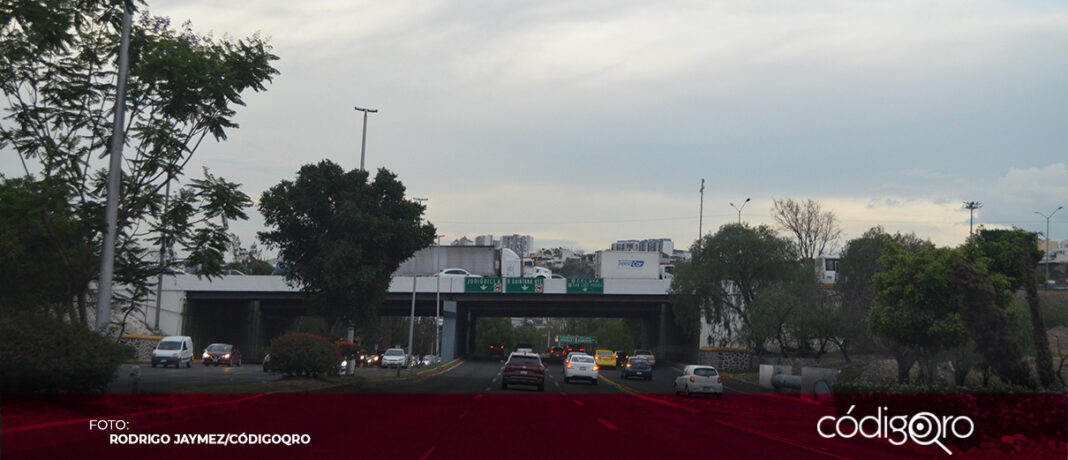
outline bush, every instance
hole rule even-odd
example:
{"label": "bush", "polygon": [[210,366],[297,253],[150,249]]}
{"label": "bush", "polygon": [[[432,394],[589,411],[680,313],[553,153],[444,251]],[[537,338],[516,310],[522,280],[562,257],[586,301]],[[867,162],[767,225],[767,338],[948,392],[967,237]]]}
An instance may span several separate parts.
{"label": "bush", "polygon": [[281,336],[273,340],[270,346],[270,365],[273,370],[290,375],[322,375],[336,373],[341,359],[341,354],[336,344],[323,337],[305,333],[293,333]]}
{"label": "bush", "polygon": [[64,392],[75,393],[101,391],[116,377],[119,364],[134,357],[134,348],[124,345],[119,345],[104,337],[79,325],[69,324],[60,320],[20,317],[1,317],[0,322],[0,393],[43,393]]}

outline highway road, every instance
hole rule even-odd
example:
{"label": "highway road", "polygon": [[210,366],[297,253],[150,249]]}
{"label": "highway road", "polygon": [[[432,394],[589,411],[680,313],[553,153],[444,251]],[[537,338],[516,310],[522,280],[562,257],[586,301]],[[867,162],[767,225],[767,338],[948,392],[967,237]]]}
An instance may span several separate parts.
{"label": "highway road", "polygon": [[308,445],[276,446],[109,445],[105,433],[59,445],[8,453],[7,458],[56,458],[87,451],[101,457],[203,458],[245,458],[255,456],[305,458],[339,454],[363,459],[530,458],[693,458],[864,458],[870,460],[913,455],[913,451],[866,439],[822,439],[815,430],[819,418],[833,413],[832,409],[776,395],[738,393],[731,386],[722,400],[703,397],[689,398],[673,395],[672,381],[679,371],[663,365],[656,370],[653,381],[620,380],[617,371],[604,370],[601,384],[563,383],[560,364],[551,365],[551,375],[543,393],[532,387],[499,388],[502,363],[495,361],[468,361],[446,373],[408,384],[334,388],[339,394],[278,394],[255,396],[221,412],[140,418],[125,434],[156,433],[226,434],[231,433],[308,434]]}

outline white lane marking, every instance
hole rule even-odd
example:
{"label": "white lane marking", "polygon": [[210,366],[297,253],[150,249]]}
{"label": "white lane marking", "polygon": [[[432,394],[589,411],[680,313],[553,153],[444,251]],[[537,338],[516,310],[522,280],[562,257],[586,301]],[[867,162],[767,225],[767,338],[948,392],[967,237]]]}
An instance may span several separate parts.
{"label": "white lane marking", "polygon": [[465,410],[458,418],[458,420],[462,420],[469,412],[469,410]]}
{"label": "white lane marking", "polygon": [[490,387],[486,387],[484,390],[484,391],[489,392],[493,389]]}
{"label": "white lane marking", "polygon": [[602,424],[606,428],[613,431],[618,431],[617,427],[606,420],[598,417],[597,421]]}
{"label": "white lane marking", "polygon": [[580,406],[584,406],[584,403],[578,400],[573,400],[574,403]]}
{"label": "white lane marking", "polygon": [[435,447],[431,447],[430,449],[419,458],[419,460],[426,460],[432,453],[435,449]]}

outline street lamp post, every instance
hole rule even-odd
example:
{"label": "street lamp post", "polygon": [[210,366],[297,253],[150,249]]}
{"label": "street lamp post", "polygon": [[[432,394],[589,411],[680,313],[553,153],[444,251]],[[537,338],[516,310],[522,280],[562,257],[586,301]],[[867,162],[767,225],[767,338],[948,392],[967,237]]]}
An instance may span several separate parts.
{"label": "street lamp post", "polygon": [[[413,340],[414,336],[415,306],[416,308],[416,291],[418,274],[413,272],[412,276],[413,280],[412,289],[411,310],[409,327],[408,348],[408,360],[413,356],[414,346]],[[412,198],[413,201],[424,202],[429,200],[426,198]],[[400,373],[398,366],[398,377]]]}
{"label": "street lamp post", "polygon": [[750,200],[750,198],[747,198],[740,207],[735,206],[733,202],[729,203],[731,207],[732,207],[737,211],[738,215],[738,223],[741,224],[741,215],[743,210],[746,205]]}
{"label": "street lamp post", "polygon": [[367,113],[376,113],[379,111],[375,109],[355,107],[354,106],[355,110],[363,112],[363,132],[362,136],[361,149],[360,170],[365,171],[364,165],[365,153],[366,138],[367,118]]}
{"label": "street lamp post", "polygon": [[703,177],[701,180],[701,186],[699,190],[700,195],[699,218],[699,228],[698,243],[697,245],[699,250],[701,245],[703,236],[703,228],[702,230],[703,222],[703,194],[705,187],[705,180]]}
{"label": "street lamp post", "polygon": [[1046,257],[1045,270],[1045,276],[1047,283],[1049,279],[1050,251],[1049,249],[1050,239],[1050,218],[1057,212],[1063,208],[1063,206],[1060,206],[1048,215],[1035,211],[1034,213],[1039,215],[1045,218],[1046,222],[1046,232],[1045,234],[1046,244],[1045,259]]}

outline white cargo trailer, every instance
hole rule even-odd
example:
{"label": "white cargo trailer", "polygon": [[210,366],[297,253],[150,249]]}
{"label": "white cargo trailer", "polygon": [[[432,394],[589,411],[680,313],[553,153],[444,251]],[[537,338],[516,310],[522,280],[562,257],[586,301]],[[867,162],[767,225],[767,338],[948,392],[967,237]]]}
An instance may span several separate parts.
{"label": "white cargo trailer", "polygon": [[596,254],[595,261],[595,276],[599,278],[638,279],[661,279],[660,260],[660,252],[648,251],[601,251]]}

